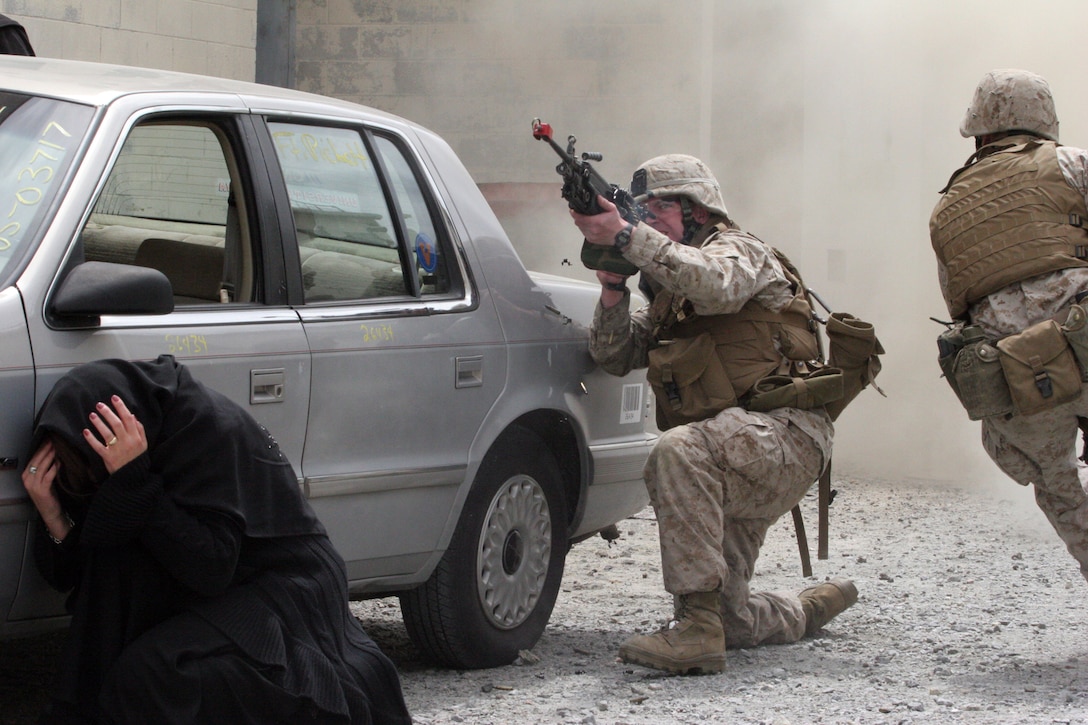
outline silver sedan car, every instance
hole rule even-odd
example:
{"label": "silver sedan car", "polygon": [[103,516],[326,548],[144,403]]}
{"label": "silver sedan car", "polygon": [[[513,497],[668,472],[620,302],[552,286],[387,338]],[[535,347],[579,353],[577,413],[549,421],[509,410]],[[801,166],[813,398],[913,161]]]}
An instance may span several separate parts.
{"label": "silver sedan car", "polygon": [[0,57],[0,471],[0,636],[16,636],[63,623],[63,601],[39,579],[26,544],[35,513],[21,484],[35,413],[59,376],[76,364],[103,358],[149,359],[171,353],[206,383],[244,406],[274,434],[299,475],[299,482],[347,563],[353,597],[398,596],[408,632],[424,654],[445,665],[468,668],[505,664],[536,642],[551,614],[569,547],[642,508],[647,500],[641,470],[654,439],[648,390],[642,377],[614,378],[597,369],[587,353],[587,328],[598,291],[592,284],[528,273],[474,182],[445,141],[413,123],[360,105],[267,86],[144,69],[21,57]]}

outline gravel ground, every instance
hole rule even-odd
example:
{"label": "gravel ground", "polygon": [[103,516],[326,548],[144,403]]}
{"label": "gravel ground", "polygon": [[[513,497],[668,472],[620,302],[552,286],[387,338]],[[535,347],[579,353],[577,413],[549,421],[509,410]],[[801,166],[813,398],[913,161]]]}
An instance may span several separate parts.
{"label": "gravel ground", "polygon": [[[480,671],[440,670],[421,660],[406,637],[395,598],[352,604],[362,623],[400,667],[406,698],[417,725],[565,723],[593,724],[754,723],[780,725],[810,723],[1088,723],[1088,641],[1084,636],[1086,582],[1025,491],[1005,480],[989,488],[949,488],[926,482],[865,480],[839,476],[832,485],[840,492],[831,509],[830,558],[815,560],[815,497],[804,502],[815,576],[804,580],[789,516],[771,530],[752,585],[762,589],[797,589],[832,576],[850,576],[859,587],[859,602],[813,638],[794,644],[728,652],[726,672],[715,676],[677,677],[619,663],[614,653],[630,633],[655,630],[671,612],[671,600],[661,589],[656,524],[650,508],[620,524],[622,537],[611,545],[598,537],[581,543],[568,556],[564,584],[549,626],[538,645],[512,666]],[[0,644],[0,723],[32,723],[56,640],[55,636]]]}

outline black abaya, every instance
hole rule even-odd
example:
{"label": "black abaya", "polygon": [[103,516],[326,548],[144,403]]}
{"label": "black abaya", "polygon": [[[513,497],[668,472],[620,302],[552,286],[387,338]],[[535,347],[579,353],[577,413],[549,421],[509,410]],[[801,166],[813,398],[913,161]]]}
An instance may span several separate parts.
{"label": "black abaya", "polygon": [[[76,525],[61,545],[53,544],[42,527],[35,544],[40,568],[50,582],[68,595],[72,622],[59,670],[53,705],[43,722],[192,723],[410,723],[396,670],[349,612],[344,564],[299,490],[296,476],[272,437],[239,406],[199,383],[168,355],[150,363],[101,361],[76,368],[58,382],[40,413],[35,439],[60,438],[80,450],[104,480],[94,495],[84,499],[61,492],[62,501]],[[149,450],[109,477],[80,432],[94,404],[117,394],[145,427]]]}

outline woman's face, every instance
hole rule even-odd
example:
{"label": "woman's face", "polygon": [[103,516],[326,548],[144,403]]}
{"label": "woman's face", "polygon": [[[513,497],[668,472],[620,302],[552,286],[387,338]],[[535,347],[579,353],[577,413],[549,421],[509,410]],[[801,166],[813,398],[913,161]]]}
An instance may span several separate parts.
{"label": "woman's face", "polygon": [[53,445],[59,465],[57,475],[57,485],[66,493],[75,497],[86,497],[94,494],[101,483],[96,477],[92,468],[83,455],[74,447],[59,436],[51,435],[49,439]]}

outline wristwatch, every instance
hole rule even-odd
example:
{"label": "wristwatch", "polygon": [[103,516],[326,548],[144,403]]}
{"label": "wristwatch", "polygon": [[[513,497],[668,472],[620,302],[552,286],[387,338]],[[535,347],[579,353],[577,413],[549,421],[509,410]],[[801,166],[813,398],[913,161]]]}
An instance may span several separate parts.
{"label": "wristwatch", "polygon": [[616,234],[614,239],[613,246],[616,251],[621,252],[629,245],[634,227],[631,223],[627,223],[625,227]]}

